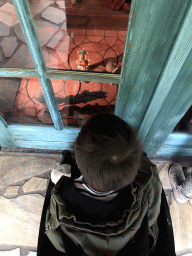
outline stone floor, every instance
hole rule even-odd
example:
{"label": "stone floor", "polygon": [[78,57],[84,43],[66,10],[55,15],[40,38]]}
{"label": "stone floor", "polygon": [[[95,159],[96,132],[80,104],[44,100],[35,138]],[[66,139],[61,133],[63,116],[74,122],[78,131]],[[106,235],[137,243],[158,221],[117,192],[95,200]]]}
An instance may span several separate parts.
{"label": "stone floor", "polygon": [[[40,219],[48,182],[52,168],[60,161],[61,155],[52,154],[48,155],[38,154],[4,153],[0,152],[0,203],[1,207],[0,214],[0,256],[19,256],[36,255]],[[169,161],[153,161],[157,165],[160,172],[160,176],[167,198],[170,208],[174,232],[176,249],[177,255],[183,255],[192,256],[192,207],[188,202],[181,205],[176,202],[172,194],[172,190],[169,182],[167,170],[171,162]],[[182,163],[183,166],[189,166],[191,163]]]}

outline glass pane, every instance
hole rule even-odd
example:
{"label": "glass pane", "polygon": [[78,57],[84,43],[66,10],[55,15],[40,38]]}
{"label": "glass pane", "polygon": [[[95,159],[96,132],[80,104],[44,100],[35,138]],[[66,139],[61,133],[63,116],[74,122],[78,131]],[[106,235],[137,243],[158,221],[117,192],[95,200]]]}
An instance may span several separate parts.
{"label": "glass pane", "polygon": [[[101,112],[105,112],[114,113],[118,88],[118,84],[76,81],[66,80],[51,79],[53,89],[63,122],[65,126],[80,126],[93,114]],[[0,114],[8,124],[14,123],[27,124],[46,124],[53,125],[53,123],[44,97],[40,82],[38,78],[0,78]]]}
{"label": "glass pane", "polygon": [[124,3],[127,7],[127,10],[122,8],[123,2],[118,6],[114,7],[113,10],[109,0],[99,1],[101,0],[85,1],[74,0],[50,1],[40,0],[38,1],[30,1],[30,7],[33,15],[35,27],[42,49],[45,60],[48,68],[71,70],[77,70],[99,72],[121,73],[120,72],[128,22],[130,4]]}
{"label": "glass pane", "polygon": [[[32,124],[43,124],[52,123],[47,107],[42,91],[40,84],[39,79],[35,78],[26,78],[22,79],[18,78],[0,78],[0,114],[5,120],[9,124],[13,123]],[[50,117],[47,122],[47,116]]]}
{"label": "glass pane", "polygon": [[3,68],[34,68],[34,65],[31,56],[24,38],[24,35],[22,31],[16,11],[12,2],[13,1],[7,0],[3,0],[5,1],[0,1],[0,67]]}
{"label": "glass pane", "polygon": [[[118,84],[74,81],[67,80],[51,79],[53,89],[63,122],[65,126],[80,126],[93,114],[101,112],[105,112],[114,113],[118,88]],[[40,124],[46,124],[53,125],[53,124],[43,93],[40,82],[38,78],[25,78],[21,79],[15,78],[0,78],[0,113],[7,123]]]}
{"label": "glass pane", "polygon": [[186,113],[182,118],[174,129],[174,132],[183,132],[192,134],[192,106],[191,106]]}
{"label": "glass pane", "polygon": [[118,84],[105,83],[91,82],[86,82],[66,80],[62,80],[54,79],[52,82],[53,88],[58,106],[60,111],[64,126],[79,126],[83,125],[88,118],[92,115],[101,112],[105,112],[114,113],[115,106],[118,89]]}

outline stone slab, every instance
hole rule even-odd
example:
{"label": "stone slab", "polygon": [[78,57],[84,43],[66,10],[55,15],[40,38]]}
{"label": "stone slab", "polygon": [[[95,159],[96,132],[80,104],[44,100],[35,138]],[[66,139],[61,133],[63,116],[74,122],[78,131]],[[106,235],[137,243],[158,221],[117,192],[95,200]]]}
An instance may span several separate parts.
{"label": "stone slab", "polygon": [[18,24],[18,20],[16,16],[11,14],[12,13],[8,13],[4,11],[2,11],[0,9],[0,22],[3,22],[4,23],[10,27],[14,26],[17,22]]}
{"label": "stone slab", "polygon": [[52,7],[48,7],[44,12],[43,10],[42,17],[43,18],[52,22],[53,23],[58,25],[59,24],[65,21],[66,19],[66,14],[63,10],[56,8]]}
{"label": "stone slab", "polygon": [[9,60],[4,66],[4,67],[8,68],[34,68],[34,65],[28,48],[27,45],[22,45]]}
{"label": "stone slab", "polygon": [[8,2],[4,4],[0,9],[1,11],[5,11],[14,15],[17,15],[17,13],[13,4],[11,4]]}
{"label": "stone slab", "polygon": [[[35,28],[37,35],[38,38],[40,42],[41,46],[44,46],[53,36],[57,31],[59,29],[58,26],[47,21],[39,20],[40,21],[35,21]],[[19,24],[15,26],[15,32],[18,37],[21,41],[26,42],[22,29],[20,25],[21,24]]]}
{"label": "stone slab", "polygon": [[65,31],[67,31],[67,22],[64,22],[60,28]]}
{"label": "stone slab", "polygon": [[32,178],[23,185],[22,188],[24,192],[25,193],[34,191],[39,190],[43,190],[47,188],[47,179],[40,178],[36,177],[34,177]]}
{"label": "stone slab", "polygon": [[52,48],[50,49],[55,49],[59,42],[63,36],[63,35],[62,31],[59,31],[59,32],[55,34],[53,38],[51,39],[47,45],[47,47]]}
{"label": "stone slab", "polygon": [[0,251],[0,256],[20,256],[20,249],[19,248],[9,251]]}
{"label": "stone slab", "polygon": [[60,52],[58,51],[63,51],[68,52],[69,49],[70,39],[69,35],[66,33],[64,33],[63,39],[59,42],[56,48],[56,51]]}
{"label": "stone slab", "polygon": [[44,200],[44,196],[33,194],[35,195],[26,195],[20,196],[14,199],[7,199],[3,197],[0,197],[0,203],[2,211],[0,211],[0,239],[1,243],[5,245],[28,246],[32,246],[37,247],[39,228],[41,216]]}
{"label": "stone slab", "polygon": [[29,157],[0,156],[0,186],[3,187],[8,186],[17,182],[19,182],[45,172],[45,171],[53,169],[57,163],[56,161],[52,159],[48,159]]}
{"label": "stone slab", "polygon": [[33,16],[35,16],[39,13],[41,12],[46,8],[53,3],[55,2],[51,0],[40,0],[36,1],[32,0],[34,1],[31,0],[30,3],[30,8]]}
{"label": "stone slab", "polygon": [[60,28],[56,25],[51,23],[52,22],[44,21],[36,21],[35,24],[37,26],[35,26],[39,40],[40,40],[41,46],[45,45],[52,37],[57,31]]}
{"label": "stone slab", "polygon": [[20,24],[17,24],[14,28],[15,33],[17,36],[22,42],[26,43],[25,37],[22,29]]}
{"label": "stone slab", "polygon": [[26,256],[36,256],[38,254],[35,252],[30,251],[28,255]]}
{"label": "stone slab", "polygon": [[8,186],[6,189],[4,196],[14,196],[18,195],[18,191],[20,187],[21,186]]}
{"label": "stone slab", "polygon": [[18,19],[16,11],[13,5],[14,4],[11,4],[7,2],[8,3],[6,3],[2,6],[0,8],[0,21],[11,27],[15,25],[19,22],[19,19]]}
{"label": "stone slab", "polygon": [[192,247],[192,206],[187,202],[183,204],[181,204],[177,203],[173,196],[172,200],[172,204],[170,207],[170,211],[172,222],[174,235],[175,243],[175,247],[176,251],[180,251],[189,249],[189,251]]}
{"label": "stone slab", "polygon": [[47,67],[50,68],[58,68],[58,65],[59,63],[57,58],[50,54],[45,50],[43,50],[43,54],[46,64]]}
{"label": "stone slab", "polygon": [[[6,4],[2,5],[1,2],[3,2],[4,1],[0,1],[0,5],[1,6],[0,11],[0,21],[4,22],[6,24],[11,27],[17,25],[15,24],[19,23],[19,18],[18,20],[17,14],[13,5],[9,3],[4,3]],[[39,0],[37,1],[30,1],[30,7],[32,14],[33,17],[37,15],[37,14],[41,12],[51,4],[55,2],[51,0]]]}
{"label": "stone slab", "polygon": [[65,1],[61,0],[58,0],[56,3],[60,6],[58,7],[65,9]]}
{"label": "stone slab", "polygon": [[10,32],[10,27],[5,24],[2,22],[0,24],[0,36],[8,36]]}
{"label": "stone slab", "polygon": [[16,78],[0,78],[0,108],[1,112],[5,113],[8,112],[12,112],[15,102],[15,100],[18,90],[20,83],[20,79]]}
{"label": "stone slab", "polygon": [[13,54],[18,44],[17,43],[17,38],[15,37],[4,37],[1,43],[1,44],[3,51],[4,55],[7,57],[11,57]]}

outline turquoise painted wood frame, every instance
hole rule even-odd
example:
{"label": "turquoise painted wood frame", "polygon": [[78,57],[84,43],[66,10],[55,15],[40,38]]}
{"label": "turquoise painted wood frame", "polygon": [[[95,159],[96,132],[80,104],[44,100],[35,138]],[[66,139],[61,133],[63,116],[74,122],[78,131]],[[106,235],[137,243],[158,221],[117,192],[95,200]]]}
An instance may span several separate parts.
{"label": "turquoise painted wood frame", "polygon": [[87,81],[119,83],[119,88],[115,110],[115,114],[123,119],[136,129],[144,150],[149,154],[166,155],[190,155],[192,150],[192,142],[191,135],[183,134],[171,133],[176,125],[185,113],[192,103],[192,56],[192,2],[188,0],[183,1],[177,0],[172,1],[168,0],[132,0],[131,11],[129,17],[128,31],[124,51],[121,74],[112,74],[96,73],[47,69],[45,63],[37,37],[35,32],[28,2],[25,0],[12,0],[17,13],[36,69],[0,69],[0,77],[39,77],[46,101],[54,124],[54,126],[17,125],[13,124],[8,125],[1,117],[0,122],[0,145],[4,147],[13,147],[47,149],[53,149],[57,150],[68,149],[73,149],[73,144],[80,128],[64,128],[55,98],[50,80],[50,78]]}

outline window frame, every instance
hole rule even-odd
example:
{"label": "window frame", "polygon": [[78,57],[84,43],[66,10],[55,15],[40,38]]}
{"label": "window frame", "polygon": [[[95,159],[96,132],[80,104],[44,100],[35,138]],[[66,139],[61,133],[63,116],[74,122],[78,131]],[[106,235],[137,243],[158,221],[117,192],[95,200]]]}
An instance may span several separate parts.
{"label": "window frame", "polygon": [[[144,151],[150,154],[170,155],[175,153],[175,145],[181,148],[181,154],[191,154],[192,150],[192,143],[184,144],[188,138],[191,142],[191,135],[171,132],[192,103],[191,77],[192,71],[192,65],[188,68],[188,63],[192,58],[192,9],[192,2],[189,0],[182,1],[178,0],[173,1],[167,0],[150,0],[146,1],[138,0],[132,0],[123,57],[122,69],[120,74],[95,73],[88,72],[47,69],[45,63],[37,37],[35,32],[28,2],[25,0],[12,0],[17,13],[36,69],[0,69],[0,77],[36,77],[40,79],[45,98],[54,124],[54,126],[32,125],[19,125],[13,124],[7,125],[3,118],[0,119],[1,129],[7,137],[7,141],[0,138],[1,146],[24,147],[32,147],[44,149],[62,149],[73,148],[73,142],[79,131],[79,128],[64,128],[51,84],[50,79],[60,79],[115,83],[119,84],[119,88],[115,110],[115,114],[127,122],[136,129]],[[180,85],[181,77],[186,77],[185,83],[189,85],[184,87],[184,92],[177,93],[177,86]],[[177,106],[171,107],[167,107],[166,103],[174,99],[178,99],[181,103]],[[162,123],[163,115],[168,127],[166,127]],[[45,132],[49,134],[49,137],[44,136]],[[168,121],[171,116],[173,117],[171,122]],[[167,81],[167,88],[163,81]],[[163,52],[161,50],[164,44]],[[174,76],[172,71],[174,68]]]}

